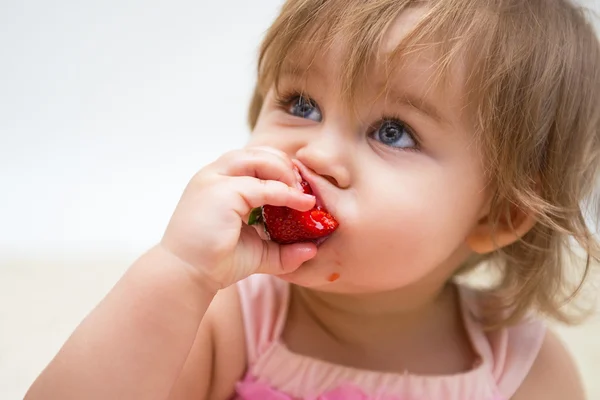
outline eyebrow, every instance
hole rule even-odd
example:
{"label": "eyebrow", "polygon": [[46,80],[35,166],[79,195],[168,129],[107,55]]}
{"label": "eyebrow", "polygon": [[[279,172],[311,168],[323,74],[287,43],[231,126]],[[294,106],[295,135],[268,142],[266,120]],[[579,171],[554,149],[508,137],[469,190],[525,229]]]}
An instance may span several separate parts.
{"label": "eyebrow", "polygon": [[388,91],[385,97],[386,99],[391,99],[393,104],[399,104],[413,108],[418,112],[428,117],[433,119],[440,124],[444,124],[448,123],[447,119],[443,115],[443,114],[433,103],[429,102],[424,98],[417,95],[406,92],[397,91],[392,89],[393,90]]}

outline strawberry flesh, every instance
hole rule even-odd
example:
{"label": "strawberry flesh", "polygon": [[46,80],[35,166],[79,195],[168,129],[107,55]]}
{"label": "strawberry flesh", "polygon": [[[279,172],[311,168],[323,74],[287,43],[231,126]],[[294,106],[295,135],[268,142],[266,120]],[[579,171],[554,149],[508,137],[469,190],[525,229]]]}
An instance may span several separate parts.
{"label": "strawberry flesh", "polygon": [[[255,222],[262,221],[266,231],[270,239],[280,244],[288,244],[302,242],[318,242],[332,233],[338,228],[339,224],[335,219],[325,208],[320,205],[315,205],[311,210],[305,211],[300,211],[284,207],[266,205],[262,207],[262,213],[261,218],[255,220]],[[313,194],[309,184],[303,180],[302,185],[303,191],[307,194]]]}

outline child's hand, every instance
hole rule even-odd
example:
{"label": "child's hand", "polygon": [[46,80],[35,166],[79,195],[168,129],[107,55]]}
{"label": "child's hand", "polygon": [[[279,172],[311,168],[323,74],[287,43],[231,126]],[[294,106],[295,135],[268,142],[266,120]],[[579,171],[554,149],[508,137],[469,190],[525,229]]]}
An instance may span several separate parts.
{"label": "child's hand", "polygon": [[309,243],[301,243],[290,245],[278,245],[274,242],[262,240],[256,229],[246,224],[248,216],[253,208],[264,205],[285,206],[303,211],[311,209],[315,203],[315,197],[303,193],[299,184],[301,178],[289,157],[284,153],[271,148],[256,147],[248,149],[229,152],[197,173],[188,184],[172,217],[161,242],[162,246],[202,275],[214,288],[224,288],[254,273],[282,274],[291,272],[316,254],[316,245]]}

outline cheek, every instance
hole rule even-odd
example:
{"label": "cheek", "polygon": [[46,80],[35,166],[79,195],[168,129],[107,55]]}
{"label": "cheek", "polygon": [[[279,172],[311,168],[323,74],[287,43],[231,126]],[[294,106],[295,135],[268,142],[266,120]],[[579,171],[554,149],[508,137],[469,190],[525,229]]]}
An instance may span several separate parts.
{"label": "cheek", "polygon": [[[475,224],[482,199],[478,194],[481,190],[475,179],[464,179],[460,182],[451,182],[445,174],[431,175],[426,179],[403,178],[402,189],[361,191],[361,193],[374,193],[368,196],[363,196],[357,204],[360,211],[352,213],[348,221],[348,233],[352,243],[347,247],[353,249],[344,260],[353,265],[357,279],[363,279],[364,285],[374,285],[386,283],[396,287],[415,282],[451,260],[451,256],[461,248],[467,235]],[[365,265],[370,265],[370,273],[365,276],[364,271]]]}

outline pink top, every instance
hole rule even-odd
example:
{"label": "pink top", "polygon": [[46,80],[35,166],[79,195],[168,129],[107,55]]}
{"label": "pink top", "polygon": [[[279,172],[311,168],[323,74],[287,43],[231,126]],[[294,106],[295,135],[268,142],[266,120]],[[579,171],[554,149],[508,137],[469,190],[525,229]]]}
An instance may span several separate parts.
{"label": "pink top", "polygon": [[248,363],[247,375],[237,386],[235,399],[258,400],[292,400],[299,399],[322,400],[430,400],[507,400],[512,397],[527,375],[539,351],[544,337],[545,327],[541,321],[529,319],[516,326],[489,333],[485,333],[474,317],[477,311],[477,292],[459,286],[460,300],[466,328],[474,349],[482,361],[470,371],[447,376],[427,376],[369,371],[342,366],[291,352],[280,339],[288,308],[290,285],[282,280],[266,275],[255,275],[238,283],[245,329]]}

